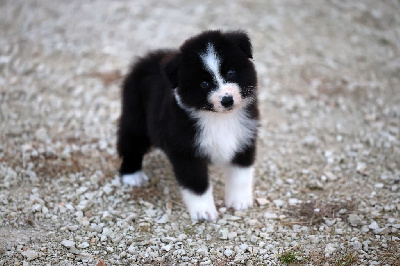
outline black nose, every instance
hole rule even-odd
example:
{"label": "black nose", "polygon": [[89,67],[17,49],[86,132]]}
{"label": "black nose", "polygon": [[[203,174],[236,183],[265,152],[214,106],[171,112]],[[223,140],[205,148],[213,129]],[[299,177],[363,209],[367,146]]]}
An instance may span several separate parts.
{"label": "black nose", "polygon": [[234,102],[233,99],[234,98],[230,95],[231,96],[226,96],[222,97],[221,102],[222,106],[226,108],[228,108],[232,106]]}

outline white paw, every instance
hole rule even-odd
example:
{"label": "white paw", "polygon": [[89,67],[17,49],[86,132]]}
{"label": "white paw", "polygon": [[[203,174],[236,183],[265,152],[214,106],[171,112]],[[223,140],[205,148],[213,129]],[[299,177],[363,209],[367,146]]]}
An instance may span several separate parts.
{"label": "white paw", "polygon": [[215,221],[218,217],[218,213],[215,206],[211,186],[204,194],[198,195],[187,189],[181,188],[182,196],[184,202],[189,212],[190,217],[192,221],[198,221],[202,220]]}
{"label": "white paw", "polygon": [[226,193],[225,198],[225,203],[227,208],[232,208],[235,210],[246,210],[252,206],[253,204],[253,197],[252,193],[247,192],[243,191],[238,192],[238,194],[228,193]]}
{"label": "white paw", "polygon": [[141,171],[139,171],[132,174],[127,174],[122,176],[122,180],[123,184],[130,186],[134,186],[139,187],[146,181],[148,180],[148,178],[146,174]]}
{"label": "white paw", "polygon": [[244,168],[232,166],[228,170],[225,187],[225,203],[227,208],[232,208],[236,210],[246,210],[253,205],[253,167]]}

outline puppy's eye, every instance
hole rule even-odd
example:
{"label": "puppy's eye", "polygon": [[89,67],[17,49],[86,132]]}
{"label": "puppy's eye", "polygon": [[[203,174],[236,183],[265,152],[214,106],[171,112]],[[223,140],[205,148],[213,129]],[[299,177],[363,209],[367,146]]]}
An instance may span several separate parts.
{"label": "puppy's eye", "polygon": [[208,87],[209,85],[209,83],[205,81],[204,81],[200,83],[200,87],[204,89]]}
{"label": "puppy's eye", "polygon": [[235,75],[235,71],[233,70],[229,70],[228,72],[227,70],[226,76],[228,79],[233,78]]}

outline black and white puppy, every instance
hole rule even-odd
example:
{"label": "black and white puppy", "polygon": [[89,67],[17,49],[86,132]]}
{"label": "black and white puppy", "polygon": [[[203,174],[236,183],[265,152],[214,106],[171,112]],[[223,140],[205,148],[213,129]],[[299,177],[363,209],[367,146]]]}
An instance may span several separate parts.
{"label": "black and white puppy", "polygon": [[208,165],[212,163],[222,167],[226,173],[225,204],[237,210],[245,210],[253,204],[253,176],[258,122],[257,91],[257,80],[255,68],[252,62],[252,46],[247,34],[240,31],[225,32],[217,31],[207,31],[189,39],[177,50],[159,50],[149,54],[138,61],[124,81],[122,92],[122,113],[119,124],[117,149],[122,161],[120,171],[124,184],[139,186],[148,178],[142,171],[142,158],[152,145],[163,150],[172,164],[174,172],[181,188],[182,197],[192,220],[216,220],[218,215],[215,205],[208,174]]}

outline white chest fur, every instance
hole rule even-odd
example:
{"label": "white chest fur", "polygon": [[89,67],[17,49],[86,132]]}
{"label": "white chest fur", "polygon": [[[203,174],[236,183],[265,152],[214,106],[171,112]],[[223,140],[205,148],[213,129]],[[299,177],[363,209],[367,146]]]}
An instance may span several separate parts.
{"label": "white chest fur", "polygon": [[250,145],[251,141],[255,138],[258,121],[249,118],[245,108],[241,108],[230,113],[219,113],[203,111],[197,113],[196,117],[198,120],[197,125],[199,130],[196,141],[197,148],[197,152],[201,155],[209,157],[214,164],[225,164],[230,162],[236,153],[241,151],[245,148]]}

